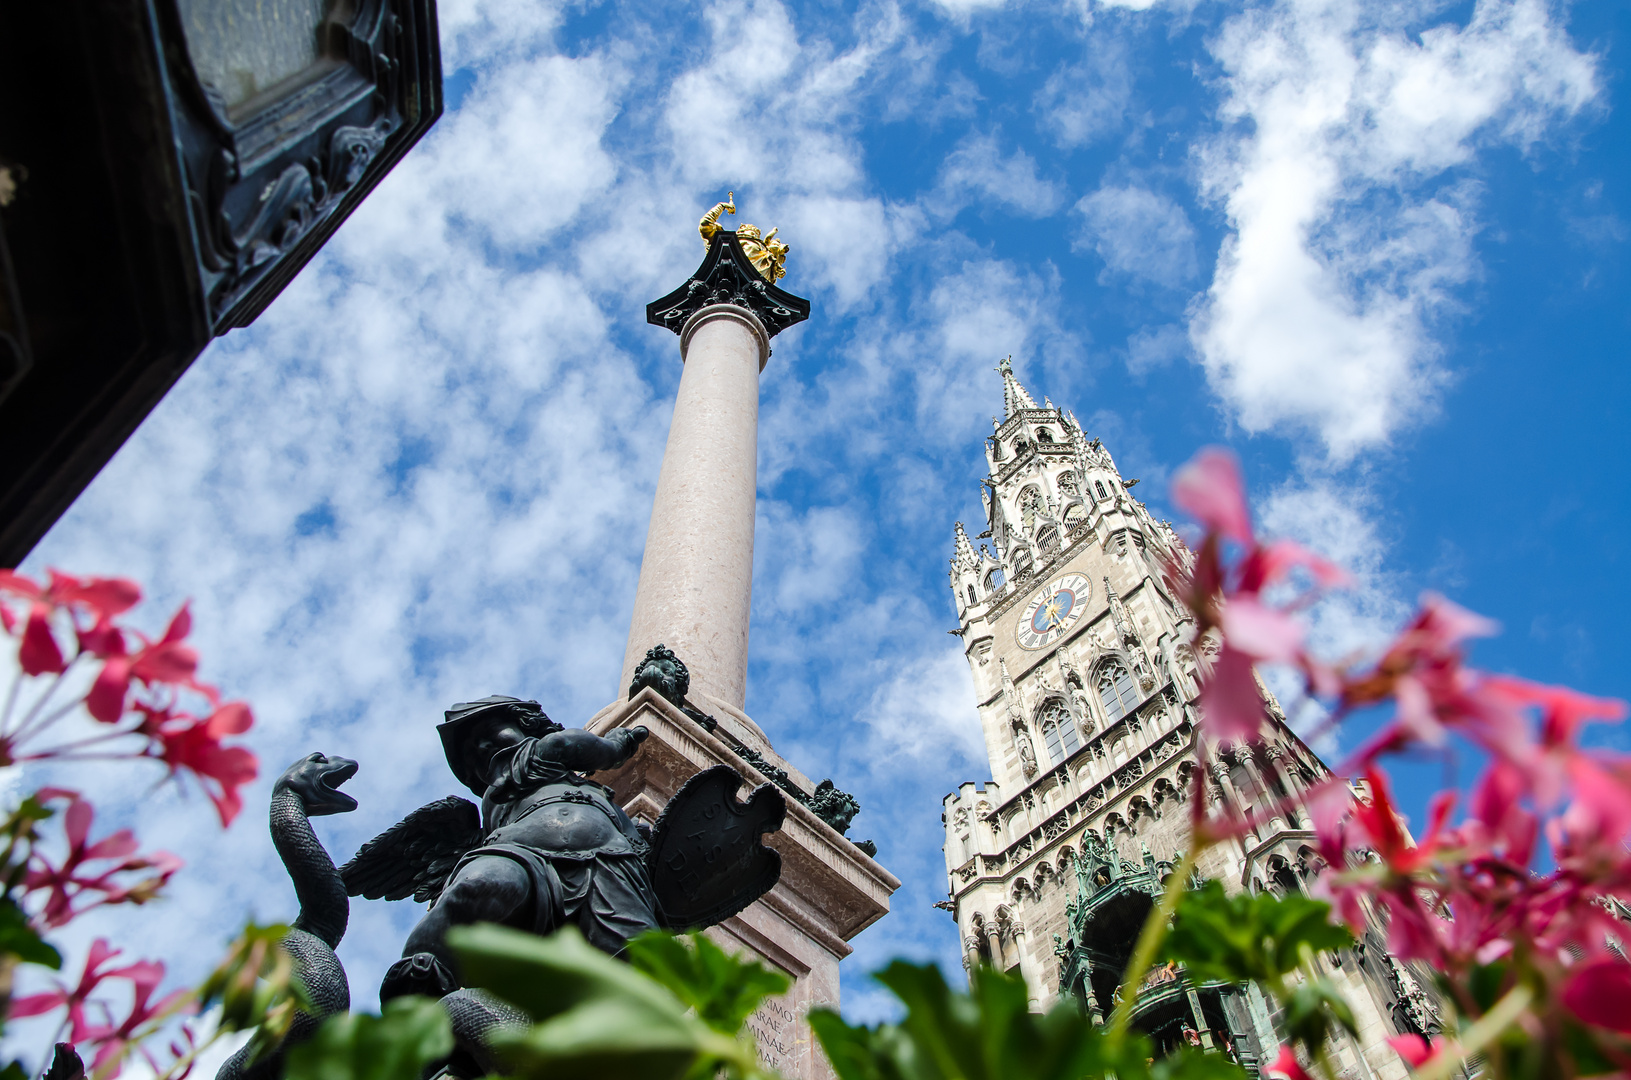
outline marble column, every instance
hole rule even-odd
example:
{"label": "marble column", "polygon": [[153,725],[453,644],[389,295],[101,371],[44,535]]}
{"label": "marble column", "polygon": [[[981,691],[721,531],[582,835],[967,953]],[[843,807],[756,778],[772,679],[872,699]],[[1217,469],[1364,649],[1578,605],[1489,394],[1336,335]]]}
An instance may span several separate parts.
{"label": "marble column", "polygon": [[646,650],[659,643],[669,646],[689,667],[692,692],[741,710],[745,697],[755,515],[759,376],[770,354],[769,333],[752,311],[734,304],[709,304],[686,319],[681,332],[682,373],[649,526],[620,684],[626,687]]}
{"label": "marble column", "polygon": [[1035,970],[1035,966],[1027,949],[1028,942],[1024,925],[1017,921],[1013,924],[1011,939],[1015,948],[1021,976],[1027,987],[1028,1007],[1033,1011],[1041,1011],[1040,1003],[1042,990],[1040,974]]}
{"label": "marble column", "polygon": [[1279,806],[1280,800],[1249,750],[1241,749],[1239,753],[1240,762],[1259,793],[1260,805],[1271,808],[1273,812],[1266,818],[1265,827],[1269,833],[1283,831],[1286,827],[1286,822]]}

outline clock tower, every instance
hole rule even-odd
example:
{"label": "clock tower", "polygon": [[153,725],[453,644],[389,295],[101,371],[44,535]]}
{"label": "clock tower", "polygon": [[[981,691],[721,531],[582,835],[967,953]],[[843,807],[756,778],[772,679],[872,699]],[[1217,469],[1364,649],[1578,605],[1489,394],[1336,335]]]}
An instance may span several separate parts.
{"label": "clock tower", "polygon": [[[974,538],[957,522],[949,576],[993,779],[965,783],[943,800],[949,901],[967,964],[987,963],[1024,978],[1034,1010],[1071,996],[1098,1023],[1108,1016],[1139,929],[1186,844],[1195,782],[1198,675],[1216,647],[1207,638],[1197,642],[1168,570],[1191,567],[1192,556],[1174,530],[1129,493],[1139,480],[1124,477],[1101,440],[1089,437],[1071,411],[1033,401],[1005,359],[1000,365],[1005,411],[985,445],[989,474],[981,483],[985,527]],[[1268,1001],[1257,987],[1195,983],[1171,968],[1152,972],[1133,1018],[1164,1053],[1184,1041],[1225,1049],[1250,1070],[1280,1043]],[[1332,970],[1354,1009],[1362,1037],[1331,1048],[1344,1076],[1374,1080],[1406,1075],[1384,1039],[1400,1032],[1432,1033],[1438,1019],[1423,988],[1431,974],[1412,971],[1386,955],[1385,931],[1373,930]],[[1288,727],[1267,688],[1262,743],[1211,756],[1204,798],[1219,808],[1288,801],[1330,772]],[[1307,816],[1296,809],[1266,820],[1254,833],[1207,850],[1197,870],[1235,889],[1303,890],[1319,864]]]}

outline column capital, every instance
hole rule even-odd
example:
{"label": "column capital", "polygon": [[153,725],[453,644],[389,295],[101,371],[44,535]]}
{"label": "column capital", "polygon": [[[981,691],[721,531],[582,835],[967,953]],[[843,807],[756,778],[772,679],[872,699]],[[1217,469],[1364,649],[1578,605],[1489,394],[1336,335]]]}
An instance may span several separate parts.
{"label": "column capital", "polygon": [[700,309],[720,305],[732,305],[750,312],[762,325],[766,339],[809,317],[811,305],[809,300],[796,296],[767,281],[748,257],[733,231],[720,229],[710,240],[708,252],[701,265],[685,283],[665,296],[648,304],[646,310],[648,322],[682,334],[687,323]]}
{"label": "column capital", "polygon": [[754,337],[758,347],[758,366],[762,373],[770,355],[770,334],[762,321],[749,309],[733,303],[716,303],[701,307],[687,317],[680,331],[680,344],[682,363],[686,360],[692,339],[698,330],[706,324],[722,319],[734,320],[747,328]]}

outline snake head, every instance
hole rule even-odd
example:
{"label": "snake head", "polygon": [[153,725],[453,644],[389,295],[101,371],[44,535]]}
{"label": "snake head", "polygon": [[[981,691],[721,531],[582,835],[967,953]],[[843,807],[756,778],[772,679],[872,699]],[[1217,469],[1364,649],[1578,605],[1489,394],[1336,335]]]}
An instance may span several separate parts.
{"label": "snake head", "polygon": [[359,763],[350,759],[313,753],[296,762],[283,772],[274,785],[274,791],[287,790],[295,794],[302,802],[307,816],[321,816],[349,812],[356,809],[359,804],[353,797],[337,789],[357,772]]}

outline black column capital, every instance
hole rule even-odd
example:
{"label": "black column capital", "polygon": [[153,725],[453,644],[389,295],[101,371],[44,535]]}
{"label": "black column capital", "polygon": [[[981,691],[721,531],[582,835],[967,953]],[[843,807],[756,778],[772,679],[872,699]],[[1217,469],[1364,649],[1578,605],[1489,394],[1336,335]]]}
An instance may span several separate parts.
{"label": "black column capital", "polygon": [[766,281],[743,251],[734,231],[721,230],[712,237],[707,255],[696,272],[676,290],[646,306],[648,323],[666,327],[678,334],[691,314],[710,304],[732,304],[749,310],[760,320],[771,337],[810,316],[811,303]]}

